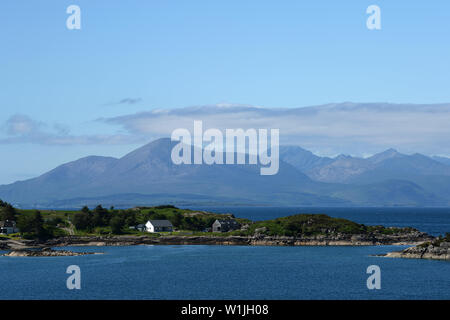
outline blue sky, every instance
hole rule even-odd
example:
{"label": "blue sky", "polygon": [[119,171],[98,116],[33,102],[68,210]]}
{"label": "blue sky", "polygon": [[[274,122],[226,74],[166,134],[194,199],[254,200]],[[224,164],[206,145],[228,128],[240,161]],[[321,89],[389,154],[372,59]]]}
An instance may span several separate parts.
{"label": "blue sky", "polygon": [[[91,154],[119,156],[142,144],[127,127],[110,121],[97,121],[161,109],[174,109],[223,103],[252,105],[270,108],[290,108],[348,101],[430,104],[450,102],[448,79],[450,72],[450,17],[450,2],[434,0],[432,6],[423,1],[310,1],[287,0],[281,1],[248,0],[206,1],[147,1],[51,0],[41,1],[5,0],[0,3],[0,34],[2,41],[0,69],[0,135],[2,155],[0,174],[0,184],[35,176],[61,163]],[[367,30],[366,25],[366,9],[371,3],[381,7],[382,30]],[[81,7],[81,30],[67,30],[66,25],[66,9],[71,3]],[[34,138],[9,140],[12,130],[11,124],[18,120],[35,129],[27,129]],[[361,154],[362,150],[325,148],[317,152]],[[47,135],[69,137],[62,143],[57,143]],[[154,132],[149,139],[161,132]]]}

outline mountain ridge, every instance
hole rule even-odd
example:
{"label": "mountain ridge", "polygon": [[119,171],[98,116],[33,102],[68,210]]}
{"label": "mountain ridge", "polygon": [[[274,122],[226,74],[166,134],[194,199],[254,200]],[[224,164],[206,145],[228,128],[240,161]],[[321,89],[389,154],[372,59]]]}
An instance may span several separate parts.
{"label": "mountain ridge", "polygon": [[63,164],[38,177],[0,186],[0,198],[27,207],[50,207],[60,205],[71,207],[71,201],[78,204],[84,199],[88,202],[105,199],[112,204],[129,204],[134,199],[141,204],[152,204],[164,200],[171,202],[214,203],[237,203],[241,204],[334,206],[353,205],[446,206],[450,204],[450,196],[446,190],[450,190],[450,166],[420,154],[404,155],[392,149],[364,158],[341,155],[334,158],[318,156],[307,150],[296,146],[280,146],[280,172],[273,176],[260,176],[258,165],[174,165],[170,158],[171,150],[176,143],[166,137],[151,142],[119,158],[91,156]]}

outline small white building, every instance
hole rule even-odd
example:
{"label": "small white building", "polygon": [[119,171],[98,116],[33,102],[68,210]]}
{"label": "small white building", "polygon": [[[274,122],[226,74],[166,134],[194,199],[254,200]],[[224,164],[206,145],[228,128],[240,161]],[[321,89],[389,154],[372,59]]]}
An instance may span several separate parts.
{"label": "small white building", "polygon": [[171,232],[173,231],[173,227],[172,223],[168,220],[150,220],[145,224],[146,230],[146,231],[151,233],[160,232]]}
{"label": "small white building", "polygon": [[6,235],[19,232],[19,230],[16,226],[16,222],[15,221],[11,221],[7,220],[5,221],[0,221],[0,234],[6,234]]}

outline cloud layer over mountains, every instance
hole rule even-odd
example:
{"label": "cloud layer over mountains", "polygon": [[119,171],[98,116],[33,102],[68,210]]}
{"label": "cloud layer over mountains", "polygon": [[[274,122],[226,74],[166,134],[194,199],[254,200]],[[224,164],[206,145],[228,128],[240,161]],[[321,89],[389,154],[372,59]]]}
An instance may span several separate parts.
{"label": "cloud layer over mountains", "polygon": [[280,144],[299,145],[318,154],[325,155],[349,154],[362,156],[371,155],[392,147],[406,153],[418,152],[430,155],[450,155],[450,145],[447,140],[450,135],[450,104],[419,105],[411,104],[367,103],[346,103],[298,108],[266,108],[247,105],[226,104],[147,111],[119,116],[96,119],[97,122],[111,125],[116,130],[110,134],[102,133],[87,135],[69,134],[69,130],[61,130],[61,126],[49,126],[23,116],[13,116],[3,127],[3,134],[0,138],[0,143],[71,144],[111,144],[144,143],[159,137],[168,137],[176,128],[185,128],[192,130],[194,120],[203,120],[204,129],[216,128],[221,130],[239,128],[280,128]]}
{"label": "cloud layer over mountains", "polygon": [[170,136],[171,131],[177,128],[192,128],[193,120],[203,120],[205,128],[216,128],[224,130],[226,128],[279,128],[281,144],[301,145],[316,153],[334,155],[342,153],[363,155],[376,153],[391,147],[407,152],[421,152],[427,154],[450,154],[450,146],[447,142],[450,131],[450,104],[436,105],[411,105],[342,103],[311,107],[286,109],[276,108],[264,108],[240,105],[219,105],[167,110],[157,110],[105,119],[101,121],[121,126],[129,132],[138,135],[153,135]]}

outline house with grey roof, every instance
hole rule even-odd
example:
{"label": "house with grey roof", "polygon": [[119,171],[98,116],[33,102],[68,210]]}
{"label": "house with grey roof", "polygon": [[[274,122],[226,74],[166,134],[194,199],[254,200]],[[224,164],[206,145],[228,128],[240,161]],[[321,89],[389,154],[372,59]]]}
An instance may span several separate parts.
{"label": "house with grey roof", "polygon": [[15,221],[11,221],[7,220],[5,221],[0,221],[0,234],[4,234],[6,235],[19,232],[19,230],[16,226],[16,222]]}
{"label": "house with grey roof", "polygon": [[151,233],[160,232],[171,232],[173,231],[173,227],[172,223],[168,220],[148,220],[146,224],[145,223],[146,231]]}
{"label": "house with grey roof", "polygon": [[231,231],[238,230],[242,227],[241,226],[236,220],[232,219],[218,219],[213,223],[212,228],[212,232],[227,232]]}

